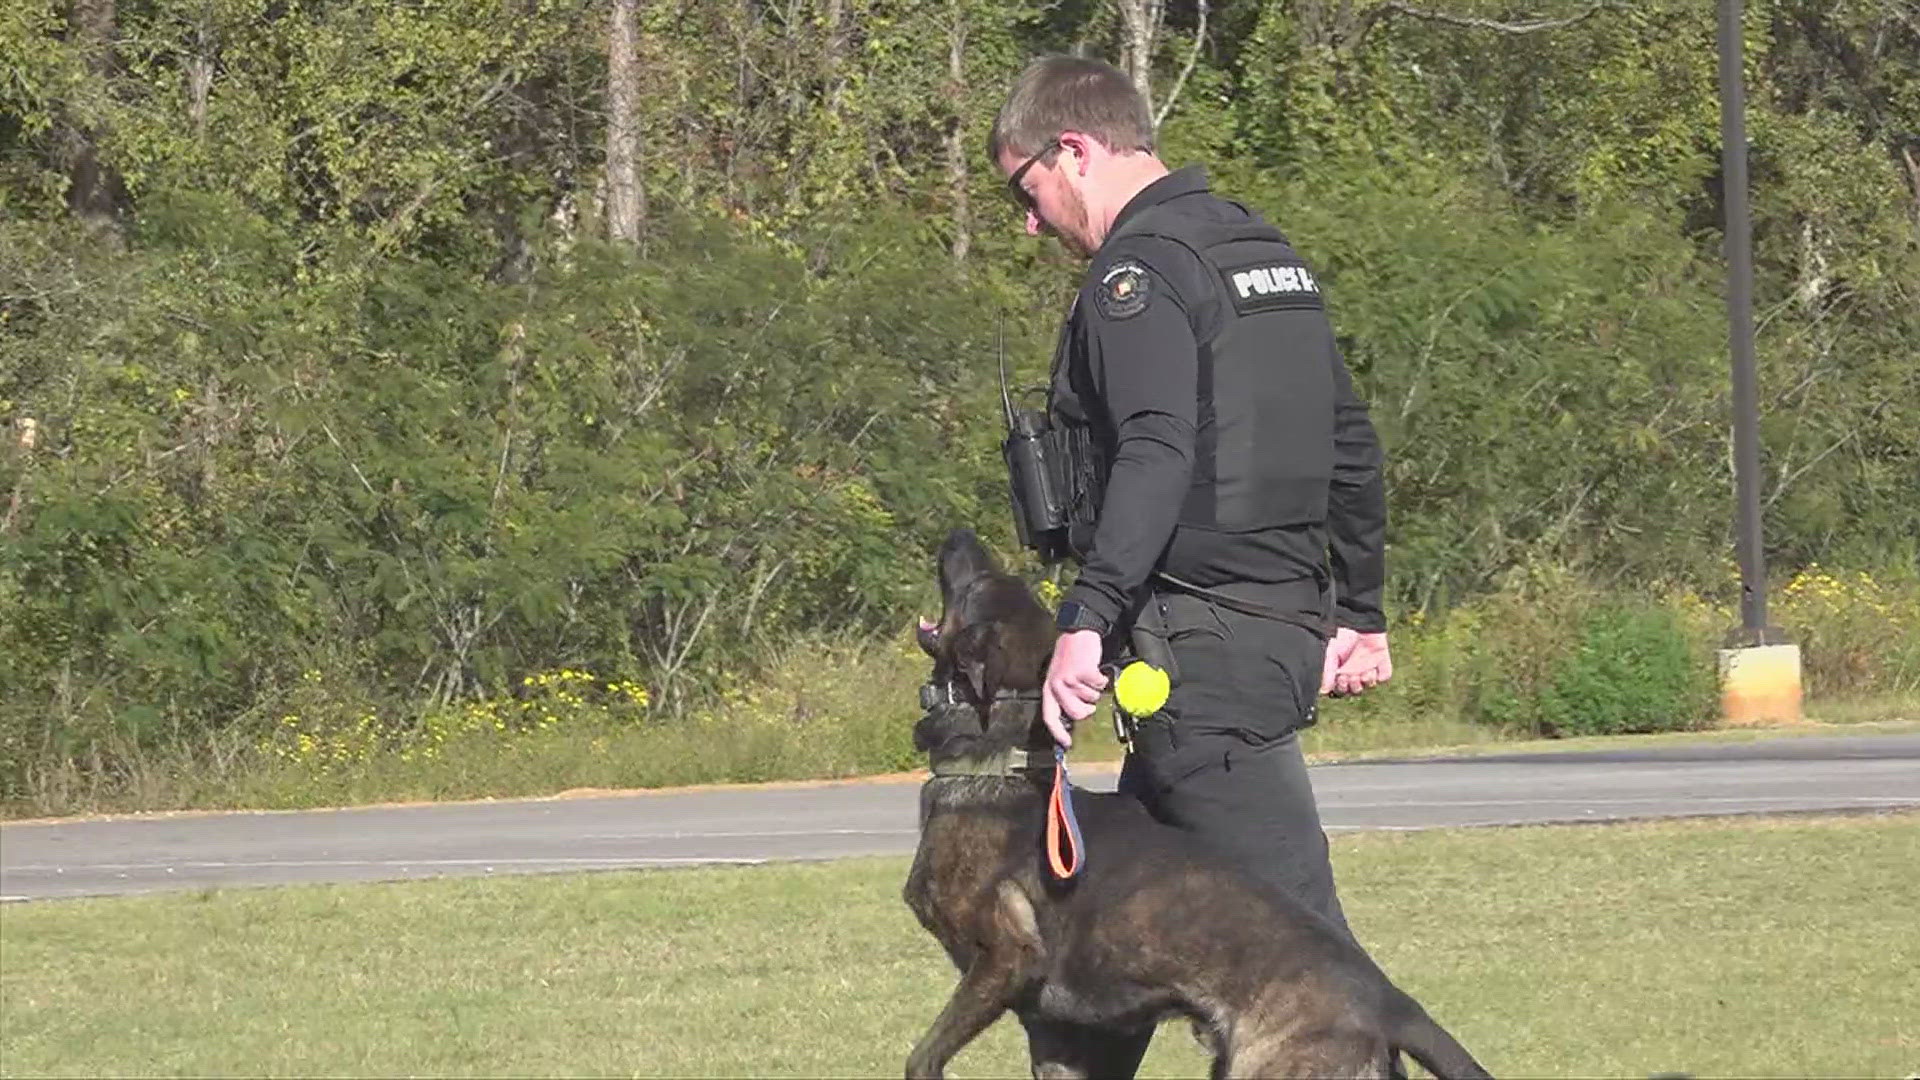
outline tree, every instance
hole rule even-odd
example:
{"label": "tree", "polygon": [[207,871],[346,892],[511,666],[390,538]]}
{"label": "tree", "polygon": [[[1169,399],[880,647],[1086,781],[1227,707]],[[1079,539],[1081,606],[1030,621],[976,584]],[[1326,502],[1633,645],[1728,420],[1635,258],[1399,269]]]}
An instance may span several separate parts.
{"label": "tree", "polygon": [[611,0],[609,7],[608,62],[608,98],[607,143],[608,231],[611,238],[629,245],[638,245],[645,216],[645,187],[639,168],[640,141],[637,114],[640,94],[639,63],[637,52],[636,11],[638,0]]}
{"label": "tree", "polygon": [[69,110],[62,123],[60,153],[68,178],[66,201],[71,214],[95,230],[103,233],[116,227],[126,194],[117,171],[103,160],[100,143],[105,135],[106,101],[111,95],[115,69],[115,0],[74,0],[68,19],[73,40],[84,63],[87,81],[84,91],[69,102]]}
{"label": "tree", "polygon": [[965,0],[952,0],[946,37],[948,48],[947,66],[948,75],[947,96],[952,105],[946,141],[947,172],[953,224],[950,251],[955,263],[964,263],[971,246],[971,229],[968,162],[970,157],[968,142],[965,104],[968,94],[966,59],[968,24]]}

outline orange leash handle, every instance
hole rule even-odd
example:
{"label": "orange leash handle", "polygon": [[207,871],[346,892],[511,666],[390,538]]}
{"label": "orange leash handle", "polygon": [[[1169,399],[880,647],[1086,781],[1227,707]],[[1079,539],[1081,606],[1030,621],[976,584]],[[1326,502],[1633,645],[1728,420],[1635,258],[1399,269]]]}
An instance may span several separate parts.
{"label": "orange leash handle", "polygon": [[1072,801],[1063,748],[1055,747],[1055,768],[1046,821],[1046,846],[1050,870],[1058,880],[1070,880],[1080,872],[1084,862],[1081,833]]}

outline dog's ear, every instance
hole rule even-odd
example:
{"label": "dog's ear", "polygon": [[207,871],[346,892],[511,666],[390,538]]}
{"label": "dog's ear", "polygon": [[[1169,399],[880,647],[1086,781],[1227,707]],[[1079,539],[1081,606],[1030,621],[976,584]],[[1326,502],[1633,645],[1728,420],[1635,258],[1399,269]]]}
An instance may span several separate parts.
{"label": "dog's ear", "polygon": [[997,689],[989,672],[989,665],[979,661],[971,661],[963,666],[962,671],[974,696],[977,708],[981,715],[984,727]]}
{"label": "dog's ear", "polygon": [[959,631],[951,642],[949,655],[956,673],[964,679],[982,719],[983,727],[987,724],[993,701],[1003,681],[1004,651],[1000,646],[998,628],[991,623],[970,625]]}

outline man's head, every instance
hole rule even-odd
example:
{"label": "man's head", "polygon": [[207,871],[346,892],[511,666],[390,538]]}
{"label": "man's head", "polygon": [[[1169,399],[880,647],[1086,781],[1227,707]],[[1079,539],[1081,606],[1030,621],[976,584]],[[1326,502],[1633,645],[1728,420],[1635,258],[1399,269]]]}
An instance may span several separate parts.
{"label": "man's head", "polygon": [[992,126],[988,142],[989,157],[1008,179],[1010,192],[1025,211],[1028,233],[1050,232],[1080,257],[1090,256],[1105,239],[1114,218],[1134,194],[1167,171],[1155,155],[1153,123],[1146,103],[1128,78],[1116,68],[1101,61],[1069,56],[1050,56],[1034,61],[1022,72]]}

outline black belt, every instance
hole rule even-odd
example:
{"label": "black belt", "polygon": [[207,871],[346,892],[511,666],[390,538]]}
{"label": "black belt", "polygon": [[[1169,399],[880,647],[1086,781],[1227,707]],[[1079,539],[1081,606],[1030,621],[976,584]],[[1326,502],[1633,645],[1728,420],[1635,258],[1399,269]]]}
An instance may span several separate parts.
{"label": "black belt", "polygon": [[1203,598],[1229,610],[1251,617],[1279,621],[1303,627],[1324,639],[1330,638],[1334,631],[1329,592],[1324,586],[1319,591],[1322,601],[1322,615],[1318,618],[1273,607],[1189,582],[1163,571],[1157,570],[1153,572],[1153,578],[1171,587],[1173,591]]}

